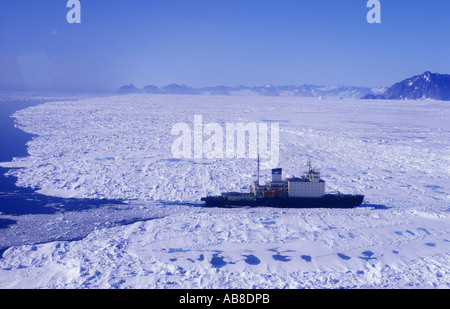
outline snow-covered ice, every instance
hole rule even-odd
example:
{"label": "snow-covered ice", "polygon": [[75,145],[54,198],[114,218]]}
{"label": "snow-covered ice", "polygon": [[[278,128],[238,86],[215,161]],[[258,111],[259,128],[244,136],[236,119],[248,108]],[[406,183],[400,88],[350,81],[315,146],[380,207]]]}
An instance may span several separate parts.
{"label": "snow-covered ice", "polygon": [[[69,242],[55,242],[39,245],[16,247],[8,250],[0,262],[1,287],[50,288],[328,288],[370,288],[449,287],[449,223],[447,210],[376,210],[365,208],[353,210],[331,210],[219,209],[207,210],[196,208],[176,207],[174,213],[163,218],[134,224],[128,226],[97,230],[82,240]],[[431,212],[436,218],[429,218]]]}
{"label": "snow-covered ice", "polygon": [[[36,188],[43,194],[68,197],[122,199],[130,202],[125,207],[131,211],[134,207],[148,213],[145,220],[128,225],[97,229],[83,239],[13,247],[7,250],[0,261],[0,287],[63,288],[308,288],[368,287],[373,288],[450,287],[450,244],[449,197],[450,171],[449,104],[438,101],[397,101],[325,100],[282,97],[127,95],[60,102],[51,102],[19,111],[14,115],[21,130],[38,135],[28,144],[30,156],[0,165],[9,167],[18,166],[23,168],[11,170],[10,174],[18,177],[18,185]],[[178,122],[193,123],[194,115],[202,115],[204,123],[275,122],[280,123],[280,164],[286,175],[301,175],[308,158],[320,170],[329,190],[366,194],[366,204],[353,210],[248,208],[232,209],[207,209],[198,207],[200,197],[225,191],[246,191],[256,176],[256,164],[253,159],[174,159],[170,150],[175,137],[171,135],[171,127]]]}

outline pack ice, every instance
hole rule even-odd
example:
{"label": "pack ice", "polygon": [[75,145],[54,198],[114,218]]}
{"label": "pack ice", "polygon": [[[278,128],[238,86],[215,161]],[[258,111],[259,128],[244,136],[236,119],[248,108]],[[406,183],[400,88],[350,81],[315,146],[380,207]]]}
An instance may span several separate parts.
{"label": "pack ice", "polygon": [[[127,211],[134,207],[165,214],[153,220],[96,230],[81,240],[12,247],[7,250],[0,261],[0,288],[367,288],[450,287],[450,256],[449,187],[450,181],[449,106],[446,102],[428,100],[410,101],[320,100],[306,98],[276,97],[151,95],[126,95],[60,102],[51,102],[19,111],[14,116],[20,129],[38,135],[28,144],[29,156],[2,165],[24,167],[9,172],[18,178],[18,185],[36,188],[43,194],[66,197],[121,199],[127,201]],[[175,137],[170,132],[175,123],[192,123],[195,115],[201,115],[205,123],[276,122],[280,124],[280,165],[288,175],[301,175],[309,158],[327,182],[328,190],[364,194],[367,200],[363,206],[352,210],[247,208],[229,209],[203,209],[198,202],[202,196],[228,191],[246,191],[256,177],[256,162],[252,159],[174,159],[170,150]]]}

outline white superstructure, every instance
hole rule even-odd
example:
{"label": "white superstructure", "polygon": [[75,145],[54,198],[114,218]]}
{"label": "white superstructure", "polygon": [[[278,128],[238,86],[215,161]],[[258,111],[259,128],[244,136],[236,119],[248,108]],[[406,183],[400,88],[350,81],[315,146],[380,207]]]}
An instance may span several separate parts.
{"label": "white superstructure", "polygon": [[325,196],[325,181],[320,178],[320,172],[313,170],[309,161],[308,165],[309,169],[302,177],[297,177],[289,178],[283,181],[282,178],[282,169],[272,169],[272,180],[264,185],[259,185],[259,180],[255,182],[255,188],[253,192],[255,196],[272,196],[295,197],[318,198]]}
{"label": "white superstructure", "polygon": [[325,183],[323,180],[315,181],[306,181],[301,178],[288,179],[288,192],[290,197],[322,197],[325,193]]}

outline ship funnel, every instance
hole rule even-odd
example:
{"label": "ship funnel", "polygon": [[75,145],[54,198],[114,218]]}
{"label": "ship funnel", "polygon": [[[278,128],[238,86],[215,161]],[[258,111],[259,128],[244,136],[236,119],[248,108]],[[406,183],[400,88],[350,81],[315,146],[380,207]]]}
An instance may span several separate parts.
{"label": "ship funnel", "polygon": [[282,169],[280,168],[276,168],[278,169],[272,169],[272,182],[282,182]]}

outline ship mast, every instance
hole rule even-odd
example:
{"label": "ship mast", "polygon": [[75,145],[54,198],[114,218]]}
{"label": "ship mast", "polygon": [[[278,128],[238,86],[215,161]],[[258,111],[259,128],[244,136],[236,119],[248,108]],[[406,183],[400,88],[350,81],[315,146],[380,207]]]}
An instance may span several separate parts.
{"label": "ship mast", "polygon": [[257,162],[257,183],[259,187],[260,179],[260,158],[258,153]]}

